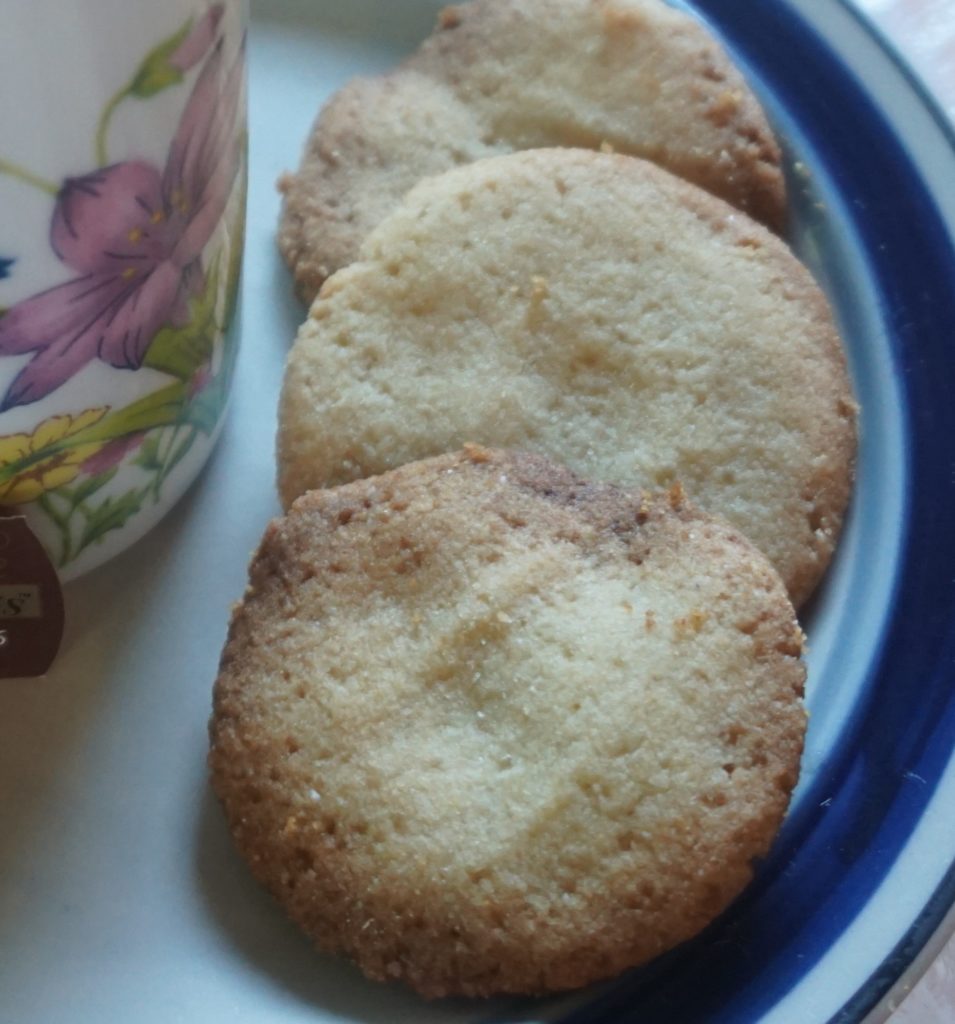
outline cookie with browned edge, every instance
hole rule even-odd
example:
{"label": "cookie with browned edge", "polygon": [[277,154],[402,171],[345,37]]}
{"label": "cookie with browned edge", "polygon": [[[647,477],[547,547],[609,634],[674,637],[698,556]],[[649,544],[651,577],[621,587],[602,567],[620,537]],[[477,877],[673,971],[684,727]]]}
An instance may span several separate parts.
{"label": "cookie with browned edge", "polygon": [[310,302],[325,278],[355,258],[362,240],[419,179],[482,157],[541,146],[605,147],[653,160],[725,199],[777,230],[785,223],[785,192],[779,148],[756,98],[720,44],[699,21],[659,0],[477,0],[444,10],[434,34],[393,74],[352,81],[328,102],[316,122],[297,173],[282,177],[285,199],[278,240],[304,300]]}
{"label": "cookie with browned edge", "polygon": [[270,526],[252,563],[248,590],[234,614],[215,689],[210,764],[236,843],[254,873],[321,949],[348,954],[372,979],[404,981],[426,996],[534,993],[580,986],[650,959],[700,931],[741,891],[774,838],[796,781],[804,732],[802,638],[784,588],[765,558],[727,524],[694,510],[678,491],[646,496],[583,481],[542,457],[470,448],[332,490],[310,492]]}

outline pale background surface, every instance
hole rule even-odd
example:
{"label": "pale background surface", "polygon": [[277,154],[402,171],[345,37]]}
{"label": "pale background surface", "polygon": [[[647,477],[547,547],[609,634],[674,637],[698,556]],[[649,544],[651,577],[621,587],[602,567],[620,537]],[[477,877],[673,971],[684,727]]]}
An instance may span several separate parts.
{"label": "pale background surface", "polygon": [[[923,79],[951,119],[955,122],[955,0],[856,0],[857,4],[870,16]],[[953,936],[923,977],[909,994],[906,984],[899,987],[890,1005],[899,1007],[891,1018],[891,1024],[953,1024],[955,1020],[955,936]],[[949,933],[955,930],[955,919],[950,915],[946,926]]]}

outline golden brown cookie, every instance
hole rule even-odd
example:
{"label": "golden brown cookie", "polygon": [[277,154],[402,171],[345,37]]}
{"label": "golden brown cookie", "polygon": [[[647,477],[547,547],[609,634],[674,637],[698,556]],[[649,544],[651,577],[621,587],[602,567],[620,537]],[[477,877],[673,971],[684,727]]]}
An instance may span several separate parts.
{"label": "golden brown cookie", "polygon": [[325,277],[355,259],[361,240],[419,179],[484,156],[542,146],[604,147],[653,160],[725,199],[778,230],[785,222],[785,192],[778,147],[758,102],[722,47],[698,21],[659,0],[477,0],[445,10],[432,37],[400,69],[387,76],[353,81],[333,97],[318,117],[298,172],[281,179],[286,196],[278,240],[304,300],[310,303]]}
{"label": "golden brown cookie", "polygon": [[306,490],[369,475],[471,443],[541,451],[586,477],[632,486],[666,486],[677,480],[704,509],[725,515],[771,558],[798,606],[811,593],[828,563],[838,537],[852,482],[855,410],[840,342],[824,296],[809,274],[779,239],[725,203],[643,160],[570,149],[529,151],[483,160],[422,182],[365,242],[361,259],[328,280],[290,355],[280,411],[279,482],[285,505]]}
{"label": "golden brown cookie", "polygon": [[348,954],[372,979],[404,981],[426,996],[532,993],[580,986],[647,960],[700,931],[740,892],[778,829],[796,779],[804,732],[802,638],[782,584],[764,557],[727,525],[692,509],[677,491],[652,497],[585,483],[546,459],[473,447],[332,490],[309,493],[270,526],[251,566],[249,588],[234,614],[215,689],[210,770],[239,848],[254,873],[321,949]]}

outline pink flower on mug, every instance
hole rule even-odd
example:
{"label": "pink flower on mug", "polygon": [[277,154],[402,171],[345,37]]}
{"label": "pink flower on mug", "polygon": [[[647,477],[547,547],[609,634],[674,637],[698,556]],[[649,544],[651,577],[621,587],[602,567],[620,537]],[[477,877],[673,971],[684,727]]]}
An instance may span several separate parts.
{"label": "pink flower on mug", "polygon": [[198,22],[189,21],[175,34],[158,45],[145,57],[131,81],[123,91],[123,95],[129,95],[146,98],[183,79],[183,75],[203,59],[213,42],[224,12],[223,5],[217,4],[208,9]]}
{"label": "pink flower on mug", "polygon": [[[0,411],[39,400],[56,389],[96,358],[118,368],[138,370],[154,336],[163,325],[182,326],[189,321],[189,300],[204,288],[201,253],[222,216],[239,167],[241,145],[236,124],[242,77],[241,53],[226,70],[220,40],[202,68],[183,112],[163,171],[144,161],[121,162],[64,182],[57,198],[51,226],[51,245],[61,260],[80,276],[14,305],[0,320],[0,355],[35,354],[10,385],[0,405]],[[219,16],[214,7],[182,43],[183,53],[178,55],[184,66],[197,61],[195,47],[210,44]]]}
{"label": "pink flower on mug", "polygon": [[192,26],[185,37],[168,58],[170,64],[181,73],[187,72],[202,60],[215,38],[223,13],[223,4],[217,4],[207,10],[199,22]]}
{"label": "pink flower on mug", "polygon": [[109,441],[98,451],[86,458],[81,464],[81,472],[90,475],[98,475],[104,473],[117,466],[128,454],[141,446],[146,437],[146,432],[140,431]]}
{"label": "pink flower on mug", "polygon": [[210,363],[205,363],[193,374],[189,381],[188,387],[188,391],[190,398],[195,398],[205,390],[214,378]]}

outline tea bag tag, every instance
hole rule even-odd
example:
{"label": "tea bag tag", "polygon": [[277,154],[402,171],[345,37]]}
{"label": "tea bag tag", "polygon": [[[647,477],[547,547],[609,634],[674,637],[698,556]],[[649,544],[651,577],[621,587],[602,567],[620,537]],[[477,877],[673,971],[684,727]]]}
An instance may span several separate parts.
{"label": "tea bag tag", "polygon": [[64,624],[64,602],[58,575],[44,548],[28,526],[25,517],[0,514],[0,678],[33,677],[44,675],[53,663],[62,639]]}

